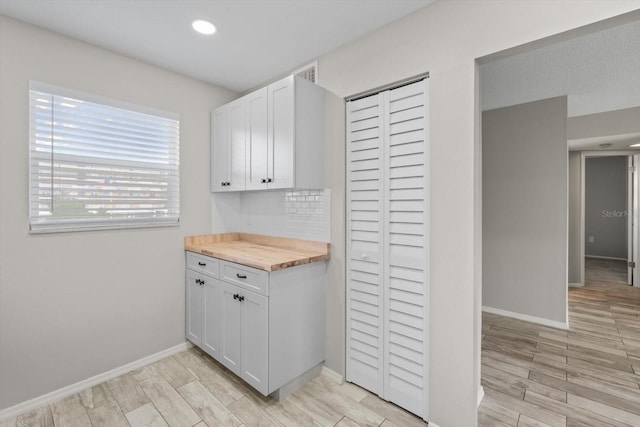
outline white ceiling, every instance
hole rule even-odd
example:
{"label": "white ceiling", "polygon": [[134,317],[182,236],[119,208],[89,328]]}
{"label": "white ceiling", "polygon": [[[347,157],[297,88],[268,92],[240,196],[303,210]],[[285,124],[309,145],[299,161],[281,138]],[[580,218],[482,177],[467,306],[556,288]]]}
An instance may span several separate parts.
{"label": "white ceiling", "polygon": [[640,21],[632,22],[534,50],[496,60],[480,66],[482,94],[482,111],[568,94],[568,116],[572,117],[640,106]]}
{"label": "white ceiling", "polygon": [[[640,20],[628,23],[533,50],[509,56],[480,65],[482,107],[483,111],[564,95],[568,97],[568,118],[619,110],[640,106]],[[640,142],[640,133],[630,134],[622,130],[610,135],[568,140],[569,151],[594,150],[629,150],[629,145]],[[611,147],[602,148],[600,144],[612,143]]]}
{"label": "white ceiling", "polygon": [[[344,44],[432,3],[435,0],[0,0],[0,13],[42,27],[205,81],[240,92],[245,91],[275,77],[289,72]],[[213,36],[202,36],[192,30],[190,24],[196,18],[208,19],[216,25],[218,30]]]}

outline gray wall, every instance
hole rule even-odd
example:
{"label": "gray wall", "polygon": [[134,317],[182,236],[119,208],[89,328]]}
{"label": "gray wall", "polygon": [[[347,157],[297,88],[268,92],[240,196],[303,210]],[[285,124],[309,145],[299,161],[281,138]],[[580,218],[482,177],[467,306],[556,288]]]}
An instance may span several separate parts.
{"label": "gray wall", "polygon": [[[627,156],[614,156],[612,157],[598,157],[586,158],[585,167],[585,255],[625,259],[627,258],[627,219],[626,215],[627,195]],[[591,236],[595,242],[589,242]]]}
{"label": "gray wall", "polygon": [[[0,272],[0,410],[102,373],[185,342],[184,327],[184,263],[183,240],[184,235],[207,233],[210,224],[209,161],[209,111],[233,97],[233,93],[66,37],[0,16]],[[181,226],[149,229],[30,235],[28,224],[28,84],[29,78],[128,102],[180,113],[181,198]]]}
{"label": "gray wall", "polygon": [[582,220],[582,156],[581,152],[569,152],[569,218],[568,225],[569,229],[568,256],[568,282],[572,284],[583,284],[584,279],[583,275],[581,258],[582,256],[581,246]]}
{"label": "gray wall", "polygon": [[482,126],[483,156],[483,306],[531,316],[565,325],[567,317],[567,225],[568,157],[566,137],[567,115],[567,97],[558,97],[484,112]]}

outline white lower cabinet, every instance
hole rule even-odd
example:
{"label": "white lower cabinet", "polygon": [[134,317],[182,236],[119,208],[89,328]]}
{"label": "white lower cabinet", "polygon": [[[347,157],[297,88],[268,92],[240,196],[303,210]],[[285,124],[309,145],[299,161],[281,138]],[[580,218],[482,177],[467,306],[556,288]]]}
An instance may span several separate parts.
{"label": "white lower cabinet", "polygon": [[219,263],[219,270],[212,271],[209,262],[207,275],[194,270],[194,266],[187,262],[187,303],[186,334],[187,339],[202,349],[265,396],[293,383],[298,377],[319,366],[324,360],[325,312],[325,295],[324,284],[326,269],[326,261],[302,265],[272,272],[268,272],[238,264],[187,252],[187,258],[197,256]]}
{"label": "white lower cabinet", "polygon": [[219,312],[220,290],[222,282],[209,276],[197,272],[193,270],[187,269],[187,303],[186,334],[188,339],[195,344],[200,347],[213,357],[218,357],[220,338],[220,331],[217,313]]}
{"label": "white lower cabinet", "polygon": [[226,367],[262,393],[268,394],[267,372],[268,366],[268,299],[253,292],[244,290],[236,286],[224,283],[222,287],[222,296],[221,321],[222,325],[221,342],[221,355],[220,362]]}

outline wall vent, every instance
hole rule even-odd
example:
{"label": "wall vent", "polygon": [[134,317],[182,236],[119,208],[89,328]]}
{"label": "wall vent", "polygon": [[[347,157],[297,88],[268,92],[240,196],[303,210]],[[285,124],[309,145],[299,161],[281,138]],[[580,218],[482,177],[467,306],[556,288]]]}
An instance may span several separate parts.
{"label": "wall vent", "polygon": [[319,62],[315,61],[293,72],[294,75],[301,77],[313,83],[318,84],[318,63]]}

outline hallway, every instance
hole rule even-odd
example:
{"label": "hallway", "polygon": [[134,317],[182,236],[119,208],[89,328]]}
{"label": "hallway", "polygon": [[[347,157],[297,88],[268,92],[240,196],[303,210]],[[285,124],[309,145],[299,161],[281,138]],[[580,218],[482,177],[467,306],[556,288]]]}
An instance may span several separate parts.
{"label": "hallway", "polygon": [[482,382],[486,395],[479,409],[479,426],[504,426],[640,426],[640,290],[626,285],[626,264],[622,261],[586,259],[586,287],[569,289],[569,332],[487,313],[483,313],[482,368]]}

